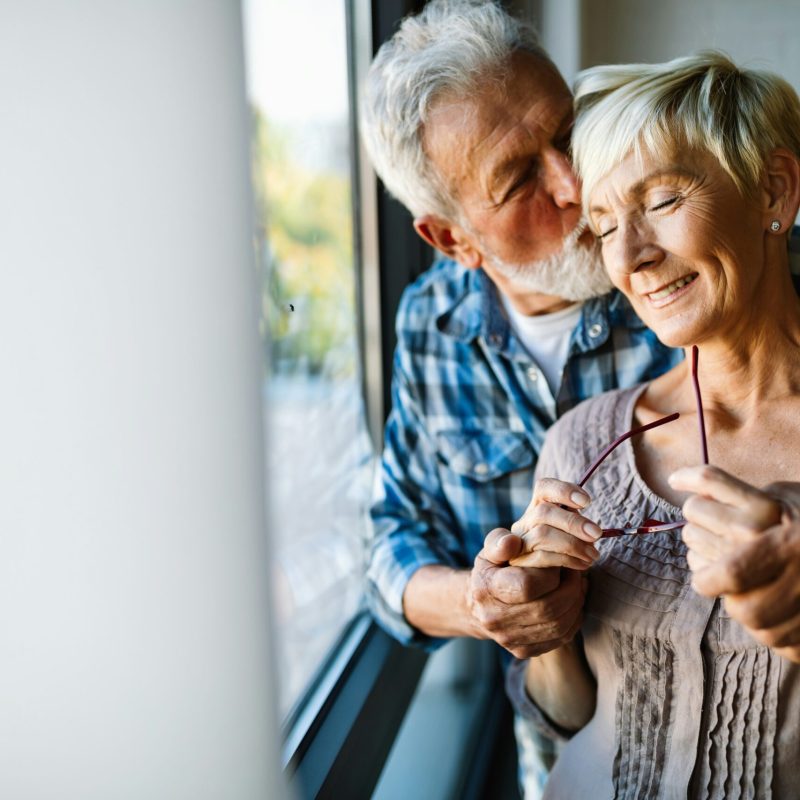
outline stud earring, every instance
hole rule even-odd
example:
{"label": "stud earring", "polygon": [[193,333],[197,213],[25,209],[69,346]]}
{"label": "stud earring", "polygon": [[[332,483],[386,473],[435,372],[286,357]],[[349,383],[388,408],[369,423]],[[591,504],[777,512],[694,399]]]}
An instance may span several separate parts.
{"label": "stud earring", "polygon": [[774,232],[778,232],[781,228],[781,222],[778,220],[773,220],[770,225],[770,229]]}

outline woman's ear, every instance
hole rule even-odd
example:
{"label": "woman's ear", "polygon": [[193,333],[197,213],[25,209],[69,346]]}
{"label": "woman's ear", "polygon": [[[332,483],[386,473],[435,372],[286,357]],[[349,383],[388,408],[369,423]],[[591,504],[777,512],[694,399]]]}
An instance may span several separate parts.
{"label": "woman's ear", "polygon": [[[790,230],[796,218],[800,204],[800,159],[786,148],[777,148],[767,158],[763,188],[764,208],[764,226],[766,230],[783,234]],[[774,225],[775,222],[781,223],[779,227]]]}
{"label": "woman's ear", "polygon": [[414,219],[414,227],[418,234],[430,245],[468,268],[474,269],[480,267],[483,262],[483,256],[477,242],[463,228],[441,217],[433,215],[425,215]]}

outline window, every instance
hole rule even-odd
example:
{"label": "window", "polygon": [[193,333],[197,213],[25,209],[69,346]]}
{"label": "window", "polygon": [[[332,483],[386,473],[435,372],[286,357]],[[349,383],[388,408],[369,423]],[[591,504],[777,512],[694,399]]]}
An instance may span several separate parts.
{"label": "window", "polygon": [[264,388],[269,523],[278,538],[273,583],[279,651],[280,706],[284,717],[297,702],[337,638],[359,609],[374,455],[364,416],[352,202],[354,172],[348,96],[347,34],[344,2],[275,0],[265,3],[252,0],[244,5],[248,81],[253,123],[253,168],[257,207],[257,243],[262,295],[262,334],[267,375]]}

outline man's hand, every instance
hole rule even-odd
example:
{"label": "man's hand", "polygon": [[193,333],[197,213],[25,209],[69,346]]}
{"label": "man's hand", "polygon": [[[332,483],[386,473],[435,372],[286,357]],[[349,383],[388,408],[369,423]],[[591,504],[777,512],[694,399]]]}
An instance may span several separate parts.
{"label": "man's hand", "polygon": [[692,585],[698,593],[710,597],[723,596],[727,612],[748,630],[754,638],[790,660],[800,663],[800,485],[785,483],[773,484],[762,491],[743,482],[714,467],[705,466],[679,470],[669,478],[673,488],[696,493],[684,504],[684,513],[688,523],[683,530],[683,539],[689,549],[687,559],[693,574]]}
{"label": "man's hand", "polygon": [[475,635],[479,638],[492,639],[520,659],[536,656],[559,647],[572,639],[580,627],[586,584],[580,573],[565,569],[542,569],[508,566],[508,562],[523,552],[524,544],[522,538],[503,529],[494,529],[486,538],[483,549],[476,558],[467,589],[467,605],[475,623]]}

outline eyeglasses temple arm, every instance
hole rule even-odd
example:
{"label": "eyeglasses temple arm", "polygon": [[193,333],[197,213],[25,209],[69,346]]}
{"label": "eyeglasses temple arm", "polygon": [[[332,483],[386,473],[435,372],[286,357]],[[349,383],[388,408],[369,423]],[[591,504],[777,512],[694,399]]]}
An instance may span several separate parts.
{"label": "eyeglasses temple arm", "polygon": [[699,351],[697,345],[692,346],[692,379],[696,401],[697,410],[702,450],[703,464],[709,464],[708,451],[701,394],[698,377],[698,363]]}
{"label": "eyeglasses temple arm", "polygon": [[611,452],[629,438],[673,421],[679,418],[680,414],[676,412],[668,416],[629,431],[619,437],[606,447],[589,467],[578,482],[578,485],[582,487],[588,480],[594,472]]}

